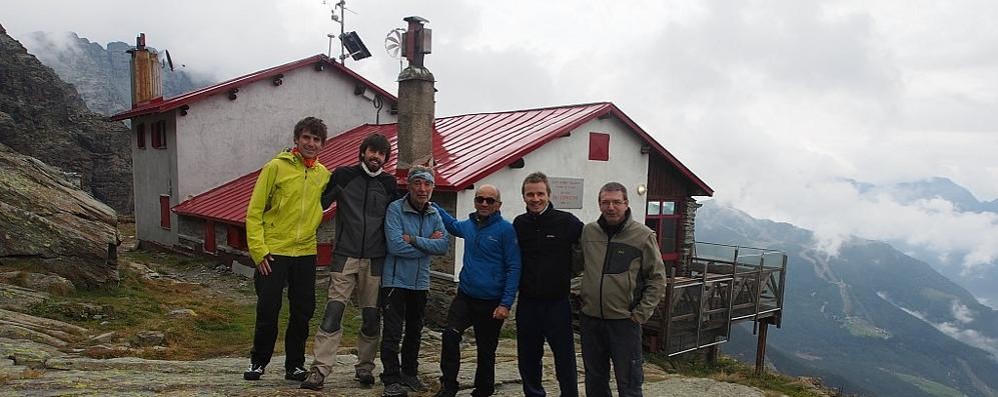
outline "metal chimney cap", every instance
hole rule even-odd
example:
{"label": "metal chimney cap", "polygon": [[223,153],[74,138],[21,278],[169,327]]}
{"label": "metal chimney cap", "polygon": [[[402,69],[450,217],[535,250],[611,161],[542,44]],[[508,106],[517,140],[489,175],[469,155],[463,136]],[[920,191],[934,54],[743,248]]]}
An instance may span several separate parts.
{"label": "metal chimney cap", "polygon": [[412,16],[402,19],[407,22],[411,22],[428,23],[429,21],[421,17],[417,16]]}

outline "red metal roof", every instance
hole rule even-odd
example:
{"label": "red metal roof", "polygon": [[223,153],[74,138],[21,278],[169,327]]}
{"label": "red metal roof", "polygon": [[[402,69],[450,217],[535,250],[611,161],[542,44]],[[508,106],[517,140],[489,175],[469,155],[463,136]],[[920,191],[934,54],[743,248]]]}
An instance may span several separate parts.
{"label": "red metal roof", "polygon": [[239,77],[211,86],[192,91],[169,99],[158,99],[145,103],[124,112],[111,116],[109,120],[118,121],[144,115],[162,113],[219,93],[227,92],[232,89],[247,85],[260,80],[269,79],[280,74],[303,67],[314,67],[315,64],[320,63],[326,67],[330,67],[365,85],[379,94],[390,103],[397,103],[397,97],[383,89],[346,67],[334,61],[325,55],[320,54]]}
{"label": "red metal roof", "polygon": [[[586,104],[505,112],[463,115],[436,119],[433,140],[433,154],[436,161],[436,189],[447,191],[459,191],[512,163],[554,139],[570,132],[588,121],[609,115],[618,118],[682,173],[701,195],[711,196],[714,191],[611,103]],[[240,225],[244,223],[245,213],[259,170],[192,198],[173,208],[176,213]],[[397,123],[380,125],[363,125],[329,139],[320,153],[319,161],[331,170],[338,167],[357,163],[360,143],[368,135],[376,132],[387,136],[396,154]],[[386,172],[394,173],[396,165],[395,155],[384,166]]]}

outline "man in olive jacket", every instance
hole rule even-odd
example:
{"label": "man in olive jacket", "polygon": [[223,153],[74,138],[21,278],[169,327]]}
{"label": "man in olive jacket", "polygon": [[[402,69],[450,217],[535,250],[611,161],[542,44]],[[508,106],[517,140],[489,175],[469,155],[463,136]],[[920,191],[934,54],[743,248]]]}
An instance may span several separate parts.
{"label": "man in olive jacket", "polygon": [[643,224],[632,219],[628,204],[626,188],[621,183],[609,182],[601,188],[598,194],[601,217],[583,228],[581,239],[584,261],[583,277],[580,293],[582,300],[580,327],[586,394],[591,397],[610,396],[609,377],[610,362],[612,361],[620,396],[640,396],[643,379],[642,333],[641,327],[651,316],[665,290],[666,275],[655,233]]}
{"label": "man in olive jacket", "polygon": [[330,178],[330,172],[316,159],[327,135],[327,127],[321,119],[306,117],[295,125],[293,132],[295,147],[280,153],[262,168],[252,194],[246,216],[247,240],[251,257],[257,265],[254,280],[257,297],[256,320],[250,367],[243,373],[246,380],[259,380],[271,360],[278,332],[278,316],[280,311],[284,286],[288,286],[289,310],[290,314],[285,339],[286,359],[285,363],[286,379],[299,381],[305,378],[304,361],[305,345],[309,333],[308,324],[315,309],[316,231],[322,217],[321,195]]}

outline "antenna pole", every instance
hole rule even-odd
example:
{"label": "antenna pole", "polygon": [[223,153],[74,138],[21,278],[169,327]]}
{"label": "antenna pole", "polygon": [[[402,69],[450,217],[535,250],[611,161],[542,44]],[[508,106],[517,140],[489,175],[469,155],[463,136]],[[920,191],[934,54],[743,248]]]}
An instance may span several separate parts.
{"label": "antenna pole", "polygon": [[345,65],[345,61],[346,57],[345,52],[345,45],[342,38],[344,37],[345,31],[345,0],[341,0],[336,4],[340,9],[340,27],[341,25],[340,34],[341,51],[340,60],[341,64]]}

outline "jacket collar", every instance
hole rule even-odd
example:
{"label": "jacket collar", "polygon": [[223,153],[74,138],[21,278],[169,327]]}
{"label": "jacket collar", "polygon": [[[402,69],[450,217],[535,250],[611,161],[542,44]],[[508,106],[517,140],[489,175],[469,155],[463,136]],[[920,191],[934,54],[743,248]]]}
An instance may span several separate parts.
{"label": "jacket collar", "polygon": [[[292,148],[287,148],[276,155],[275,158],[284,160],[289,162],[297,167],[307,168],[303,162],[302,158],[292,152]],[[324,165],[316,159],[314,164],[312,170],[320,169],[325,169]]]}
{"label": "jacket collar", "polygon": [[[409,199],[409,194],[407,193],[402,199],[402,209],[405,211],[415,213],[419,213],[421,212],[413,207]],[[426,208],[422,212],[426,214],[432,214],[437,212],[435,207],[429,203],[427,203]]]}
{"label": "jacket collar", "polygon": [[611,225],[607,224],[605,219],[603,215],[598,218],[597,222],[601,229],[610,237],[618,233],[624,229],[631,221],[631,210],[632,209],[628,208],[621,223],[617,225]]}
{"label": "jacket collar", "polygon": [[471,219],[479,228],[486,227],[499,222],[502,218],[500,211],[498,210],[486,219],[484,223],[479,223],[478,219],[477,212],[473,212],[469,214],[469,219]]}
{"label": "jacket collar", "polygon": [[549,202],[548,205],[541,213],[537,214],[530,212],[529,207],[526,211],[526,212],[531,219],[538,219],[542,218],[551,213],[551,210],[554,209],[553,203]]}

